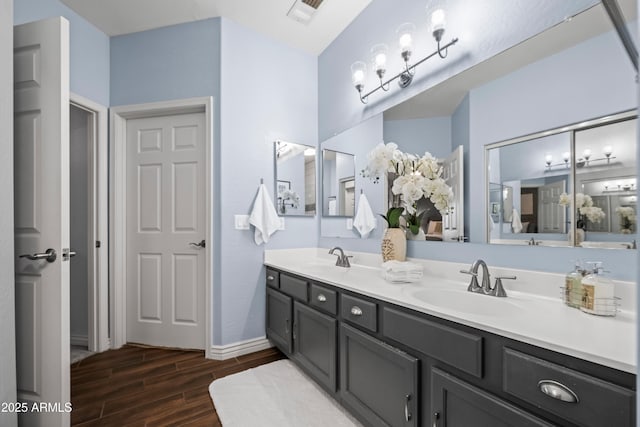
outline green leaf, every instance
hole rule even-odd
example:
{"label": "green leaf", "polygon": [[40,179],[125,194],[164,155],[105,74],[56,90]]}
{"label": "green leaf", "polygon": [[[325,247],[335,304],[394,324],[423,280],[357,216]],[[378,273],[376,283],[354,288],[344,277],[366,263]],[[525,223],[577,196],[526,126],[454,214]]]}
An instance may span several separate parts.
{"label": "green leaf", "polygon": [[409,227],[410,230],[412,234],[417,235],[419,232],[420,228],[420,224],[419,223],[417,224],[411,224]]}

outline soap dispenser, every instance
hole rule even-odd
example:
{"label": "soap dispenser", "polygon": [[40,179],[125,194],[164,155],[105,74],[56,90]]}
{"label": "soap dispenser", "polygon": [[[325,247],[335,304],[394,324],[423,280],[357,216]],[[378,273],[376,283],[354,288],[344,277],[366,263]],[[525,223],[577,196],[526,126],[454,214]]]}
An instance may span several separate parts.
{"label": "soap dispenser", "polygon": [[571,307],[578,308],[581,306],[582,298],[583,295],[582,280],[586,273],[579,260],[577,260],[573,271],[569,272],[565,277],[565,296],[564,300],[565,304]]}
{"label": "soap dispenser", "polygon": [[615,316],[617,309],[616,299],[614,293],[614,286],[613,282],[602,274],[603,270],[601,262],[589,262],[592,266],[591,272],[582,279],[582,284],[583,292],[580,310],[591,314],[603,316]]}

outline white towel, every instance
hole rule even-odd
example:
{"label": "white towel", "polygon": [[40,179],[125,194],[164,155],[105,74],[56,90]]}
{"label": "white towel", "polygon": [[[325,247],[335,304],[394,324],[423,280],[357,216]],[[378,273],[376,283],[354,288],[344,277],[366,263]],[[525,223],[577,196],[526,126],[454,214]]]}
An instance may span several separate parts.
{"label": "white towel", "polygon": [[417,282],[421,280],[423,276],[423,269],[422,265],[416,263],[391,260],[386,262],[381,265],[384,279],[387,281],[394,283],[406,283]]}
{"label": "white towel", "polygon": [[376,228],[377,223],[375,215],[373,213],[365,194],[364,193],[360,195],[357,212],[353,221],[353,225],[360,234],[363,239],[367,238],[371,232]]}
{"label": "white towel", "polygon": [[520,233],[522,230],[522,225],[518,211],[514,208],[512,212],[512,228],[514,233]]}
{"label": "white towel", "polygon": [[268,242],[269,238],[274,232],[278,230],[280,224],[280,220],[275,209],[267,190],[264,184],[261,184],[254,202],[249,221],[249,223],[255,227],[254,241],[258,245]]}
{"label": "white towel", "polygon": [[329,215],[333,216],[337,215],[337,203],[335,199],[330,199],[328,203],[328,211]]}

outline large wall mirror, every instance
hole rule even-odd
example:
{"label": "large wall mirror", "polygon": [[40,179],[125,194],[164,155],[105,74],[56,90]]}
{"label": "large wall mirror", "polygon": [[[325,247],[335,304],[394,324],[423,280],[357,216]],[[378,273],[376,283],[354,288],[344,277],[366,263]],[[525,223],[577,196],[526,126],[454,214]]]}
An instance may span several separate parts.
{"label": "large wall mirror", "polygon": [[355,214],[355,189],[356,185],[355,166],[355,155],[328,149],[322,149],[322,215],[333,217],[353,217]]}
{"label": "large wall mirror", "polygon": [[275,174],[276,178],[274,200],[278,214],[284,216],[313,216],[316,212],[316,148],[311,146],[277,140],[274,144]]}
{"label": "large wall mirror", "polygon": [[526,244],[540,246],[571,246],[626,249],[635,248],[637,200],[636,152],[637,124],[636,111],[631,111],[493,144],[486,146],[485,158],[487,163],[487,241],[494,244]]}

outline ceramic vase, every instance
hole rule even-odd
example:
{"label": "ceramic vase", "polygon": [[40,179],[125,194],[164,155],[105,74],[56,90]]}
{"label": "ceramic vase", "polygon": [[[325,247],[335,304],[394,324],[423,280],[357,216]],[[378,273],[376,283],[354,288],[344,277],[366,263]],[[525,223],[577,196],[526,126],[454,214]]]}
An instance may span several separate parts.
{"label": "ceramic vase", "polygon": [[390,260],[405,261],[406,257],[406,239],[404,231],[399,228],[388,228],[385,232],[382,239],[381,248],[383,260],[385,262]]}

